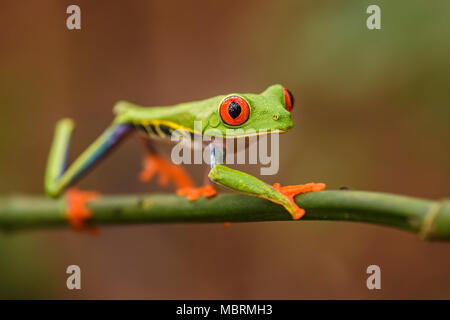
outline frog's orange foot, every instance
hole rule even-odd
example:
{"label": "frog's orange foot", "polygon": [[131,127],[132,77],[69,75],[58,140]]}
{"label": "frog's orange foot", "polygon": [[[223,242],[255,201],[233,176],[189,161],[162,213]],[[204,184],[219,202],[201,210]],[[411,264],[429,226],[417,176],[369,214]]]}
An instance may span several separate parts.
{"label": "frog's orange foot", "polygon": [[167,186],[171,180],[173,181],[177,188],[193,187],[194,185],[190,176],[186,173],[182,167],[174,164],[155,154],[151,154],[146,157],[144,163],[144,168],[140,175],[140,180],[143,182],[149,182],[154,177],[156,173],[159,173],[158,185],[162,186]]}
{"label": "frog's orange foot", "polygon": [[180,196],[186,196],[186,198],[190,201],[194,201],[198,199],[199,197],[203,196],[207,198],[214,196],[217,192],[215,188],[213,186],[209,185],[204,185],[206,186],[198,187],[199,188],[191,187],[181,188],[177,190],[177,195]]}
{"label": "frog's orange foot", "polygon": [[273,188],[288,198],[294,210],[293,215],[293,219],[296,220],[300,219],[305,213],[305,210],[299,207],[295,202],[294,197],[299,194],[309,192],[315,192],[322,191],[327,186],[323,183],[309,183],[301,185],[297,185],[287,186],[282,187],[279,183],[274,183]]}
{"label": "frog's orange foot", "polygon": [[76,230],[83,231],[88,231],[92,232],[96,230],[95,229],[86,225],[86,221],[92,218],[92,213],[86,205],[89,202],[93,201],[99,197],[99,193],[94,191],[81,191],[75,188],[70,188],[66,193],[67,204],[66,209],[67,218],[69,222]]}

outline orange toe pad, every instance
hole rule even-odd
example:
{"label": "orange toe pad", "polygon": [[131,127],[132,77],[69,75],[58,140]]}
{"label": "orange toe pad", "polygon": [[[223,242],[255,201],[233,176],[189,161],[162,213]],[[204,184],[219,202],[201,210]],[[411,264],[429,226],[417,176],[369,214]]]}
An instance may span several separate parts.
{"label": "orange toe pad", "polygon": [[201,195],[208,198],[213,196],[217,193],[216,189],[212,186],[210,185],[206,185],[206,186],[195,188],[196,187],[191,187],[181,188],[177,190],[177,195],[182,196],[186,196],[189,201],[193,201],[198,199]]}
{"label": "orange toe pad", "polygon": [[67,218],[69,222],[75,229],[83,231],[89,230],[91,231],[94,229],[86,227],[86,221],[92,217],[92,213],[85,204],[96,199],[99,197],[99,193],[92,191],[81,191],[74,188],[70,188],[66,193],[67,205],[66,210]]}
{"label": "orange toe pad", "polygon": [[293,218],[294,220],[298,220],[305,214],[305,210],[299,207],[295,202],[294,197],[299,194],[309,192],[315,192],[322,191],[327,186],[323,183],[310,183],[299,185],[286,186],[282,187],[279,183],[274,183],[273,188],[287,197],[294,209]]}
{"label": "orange toe pad", "polygon": [[181,166],[178,166],[167,160],[159,156],[154,154],[150,154],[145,158],[143,171],[140,174],[140,180],[143,182],[147,182],[151,180],[158,172],[159,176],[158,183],[161,186],[167,186],[170,181],[174,182],[177,188],[193,187],[193,183],[191,178],[184,170]]}

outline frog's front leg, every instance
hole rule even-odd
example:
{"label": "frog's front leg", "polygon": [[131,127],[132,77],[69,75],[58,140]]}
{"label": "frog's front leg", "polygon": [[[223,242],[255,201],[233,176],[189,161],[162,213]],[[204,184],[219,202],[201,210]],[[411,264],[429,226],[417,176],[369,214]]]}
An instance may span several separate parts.
{"label": "frog's front leg", "polygon": [[[275,183],[272,187],[255,177],[246,173],[226,167],[219,162],[216,157],[212,156],[216,161],[211,163],[211,170],[208,175],[210,179],[216,183],[240,192],[266,199],[283,206],[292,216],[295,220],[299,219],[305,214],[305,210],[299,207],[294,201],[294,197],[299,194],[311,191],[315,192],[323,190],[325,188],[325,184],[321,183],[310,183],[302,185],[297,185],[281,187],[279,183]],[[212,148],[212,153],[217,154],[217,150]]]}
{"label": "frog's front leg", "polygon": [[144,167],[140,174],[140,180],[143,182],[148,182],[158,173],[159,175],[158,184],[164,187],[171,181],[173,182],[176,188],[177,195],[182,196],[186,196],[189,201],[197,200],[200,196],[211,197],[217,193],[215,189],[210,183],[200,187],[195,187],[193,180],[181,165],[177,165],[159,155],[153,147],[152,142],[148,139],[141,139],[146,151],[146,155],[144,161]]}
{"label": "frog's front leg", "polygon": [[208,169],[205,173],[205,180],[203,185],[199,187],[188,187],[177,189],[177,195],[182,196],[186,196],[186,198],[190,201],[194,201],[201,197],[202,196],[208,198],[215,196],[217,193],[217,191],[210,181],[207,176],[208,176],[209,168]]}
{"label": "frog's front leg", "polygon": [[156,149],[154,148],[151,139],[140,137],[140,141],[144,147],[145,151],[145,155],[143,165],[143,169],[140,173],[139,178],[142,182],[150,182],[156,174],[159,174],[158,180],[158,184],[163,187],[167,186],[169,182],[173,182],[176,188],[180,189],[194,186],[192,179],[188,173],[184,169],[181,165],[176,165],[159,155]]}

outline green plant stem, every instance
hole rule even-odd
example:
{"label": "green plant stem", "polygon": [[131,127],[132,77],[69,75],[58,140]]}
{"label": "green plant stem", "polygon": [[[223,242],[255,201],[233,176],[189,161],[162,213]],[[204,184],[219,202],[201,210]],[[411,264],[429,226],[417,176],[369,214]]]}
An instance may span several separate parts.
{"label": "green plant stem", "polygon": [[[90,224],[96,225],[158,223],[189,223],[222,222],[293,221],[287,211],[281,206],[262,199],[240,194],[220,194],[210,199],[202,198],[194,202],[189,202],[185,198],[170,194],[154,194],[150,195],[125,195],[103,196],[87,205],[93,214]],[[299,222],[306,220],[323,220],[365,222],[392,227],[416,233],[425,239],[436,240],[450,240],[450,200],[434,201],[381,193],[356,191],[331,191],[305,194],[297,196],[296,201],[307,213]],[[65,211],[65,199],[54,200],[36,196],[12,196],[0,198],[0,229],[11,230],[68,226]]]}

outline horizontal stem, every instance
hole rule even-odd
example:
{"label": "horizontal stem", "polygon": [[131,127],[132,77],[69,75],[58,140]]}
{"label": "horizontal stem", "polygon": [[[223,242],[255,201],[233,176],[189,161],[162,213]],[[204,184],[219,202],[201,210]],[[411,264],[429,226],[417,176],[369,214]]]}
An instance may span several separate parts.
{"label": "horizontal stem", "polygon": [[[243,222],[292,220],[290,214],[281,206],[259,198],[238,194],[221,194],[209,199],[202,198],[194,202],[189,202],[185,198],[170,194],[152,194],[150,195],[124,195],[102,196],[87,205],[94,215],[89,223],[96,225],[122,224],[163,223]],[[296,203],[307,211],[306,215],[300,220],[323,220],[364,222],[387,226],[417,233],[424,239],[441,240],[450,240],[450,200],[434,201],[381,193],[357,191],[332,191],[313,192],[297,196]],[[0,198],[0,229],[7,230],[68,226],[65,210],[65,199],[53,200],[37,196],[11,196]]]}

